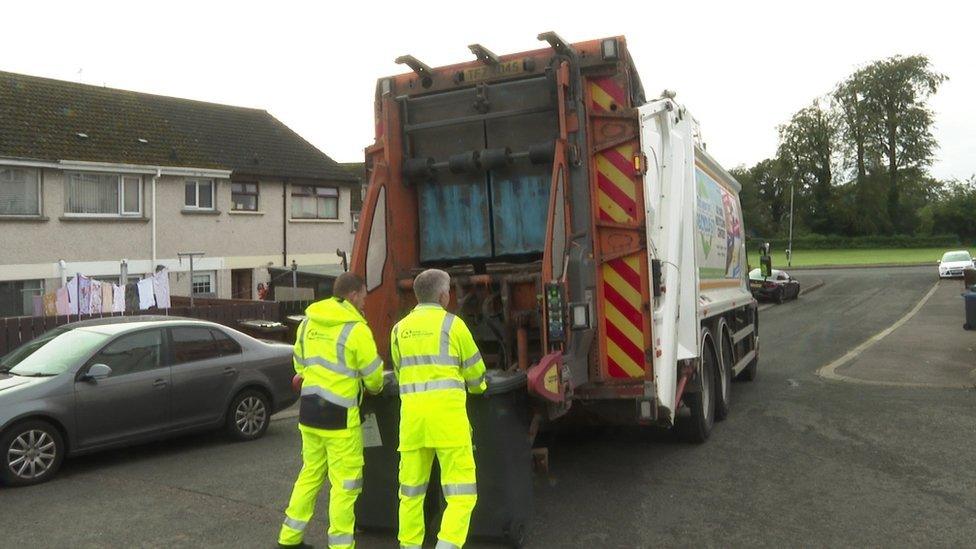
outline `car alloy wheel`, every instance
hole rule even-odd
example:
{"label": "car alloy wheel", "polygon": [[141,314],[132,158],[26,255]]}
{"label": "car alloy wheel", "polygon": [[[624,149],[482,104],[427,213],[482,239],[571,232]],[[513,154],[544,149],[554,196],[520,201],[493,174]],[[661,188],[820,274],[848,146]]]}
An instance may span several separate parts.
{"label": "car alloy wheel", "polygon": [[11,472],[22,480],[29,481],[39,478],[48,472],[57,460],[57,454],[58,450],[56,442],[49,434],[42,430],[32,429],[23,432],[12,441],[7,450],[7,465]]}
{"label": "car alloy wheel", "polygon": [[240,433],[249,437],[253,436],[261,432],[267,419],[267,410],[263,401],[256,396],[248,396],[241,400],[235,411],[235,423]]}

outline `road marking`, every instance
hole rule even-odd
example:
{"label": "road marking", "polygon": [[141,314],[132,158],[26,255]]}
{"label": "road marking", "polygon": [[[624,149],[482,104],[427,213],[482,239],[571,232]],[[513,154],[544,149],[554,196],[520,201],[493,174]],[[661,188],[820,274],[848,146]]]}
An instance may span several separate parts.
{"label": "road marking", "polygon": [[937,281],[933,286],[910,311],[892,325],[862,343],[841,357],[817,370],[816,374],[825,379],[858,384],[886,386],[893,387],[926,388],[970,388],[970,386],[957,384],[953,385],[904,382],[866,380],[843,375],[836,372],[838,368],[854,360],[866,350],[873,346],[909,321],[920,310],[936,291],[940,285]]}

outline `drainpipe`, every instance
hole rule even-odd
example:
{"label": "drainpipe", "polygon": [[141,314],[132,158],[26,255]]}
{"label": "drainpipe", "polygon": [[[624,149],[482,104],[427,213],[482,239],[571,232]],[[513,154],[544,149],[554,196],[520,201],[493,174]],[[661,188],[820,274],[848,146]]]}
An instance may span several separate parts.
{"label": "drainpipe", "polygon": [[60,281],[60,287],[65,287],[67,283],[67,273],[66,271],[67,265],[65,260],[62,259],[58,261]]}
{"label": "drainpipe", "polygon": [[153,177],[151,183],[151,262],[150,271],[155,272],[157,260],[157,243],[156,220],[156,187],[157,181],[161,176],[161,168],[157,167],[156,173]]}
{"label": "drainpipe", "polygon": [[283,238],[282,265],[287,267],[287,238],[288,216],[288,207],[287,192],[288,184],[287,179],[282,180],[283,221],[282,232]]}

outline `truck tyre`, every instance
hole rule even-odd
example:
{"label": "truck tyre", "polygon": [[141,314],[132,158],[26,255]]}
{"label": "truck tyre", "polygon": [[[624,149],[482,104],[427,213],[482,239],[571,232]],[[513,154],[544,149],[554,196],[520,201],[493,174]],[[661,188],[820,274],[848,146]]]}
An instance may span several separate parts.
{"label": "truck tyre", "polygon": [[733,375],[733,367],[735,363],[734,348],[730,331],[724,320],[719,324],[720,360],[716,369],[716,388],[715,419],[719,421],[724,420],[730,412],[731,390],[731,382]]}
{"label": "truck tyre", "polygon": [[714,424],[716,393],[715,381],[719,361],[709,329],[703,329],[701,367],[691,382],[697,390],[691,393],[686,393],[683,397],[683,401],[688,410],[689,414],[680,416],[677,426],[677,433],[682,440],[691,443],[703,443],[708,437]]}

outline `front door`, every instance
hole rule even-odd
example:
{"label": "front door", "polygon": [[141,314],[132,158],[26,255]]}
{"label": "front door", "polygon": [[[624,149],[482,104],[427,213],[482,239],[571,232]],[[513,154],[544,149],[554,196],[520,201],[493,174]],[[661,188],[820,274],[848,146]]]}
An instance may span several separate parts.
{"label": "front door", "polygon": [[81,371],[86,372],[92,364],[105,364],[113,370],[107,378],[96,381],[77,381],[75,387],[77,410],[76,414],[79,446],[85,448],[152,437],[161,433],[169,426],[171,385],[170,370],[162,360],[162,329],[150,329],[120,336],[108,344],[91,359]]}
{"label": "front door", "polygon": [[252,294],[252,280],[253,269],[234,269],[231,271],[232,281],[232,299],[244,299],[249,300],[253,299]]}

